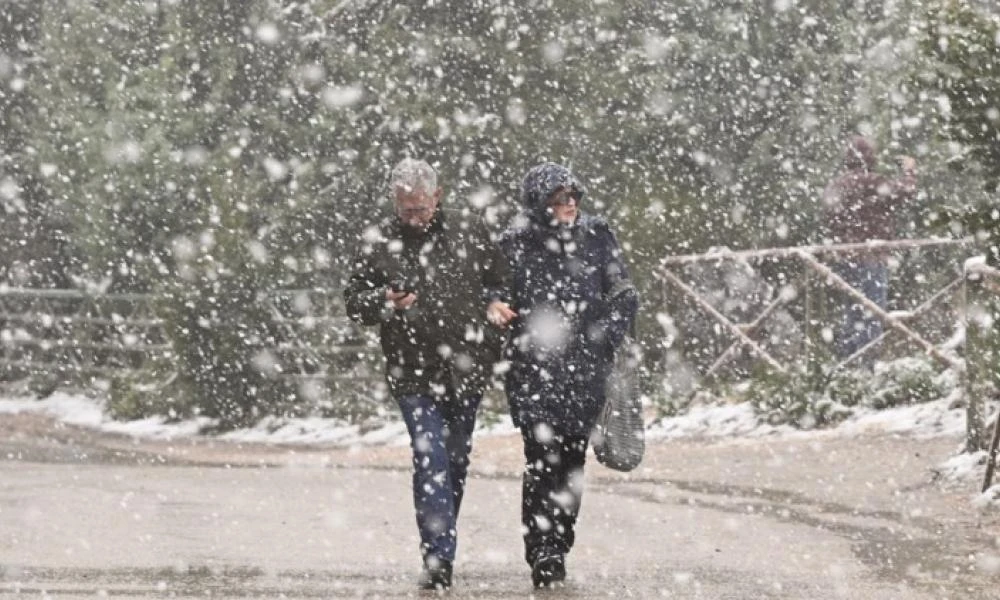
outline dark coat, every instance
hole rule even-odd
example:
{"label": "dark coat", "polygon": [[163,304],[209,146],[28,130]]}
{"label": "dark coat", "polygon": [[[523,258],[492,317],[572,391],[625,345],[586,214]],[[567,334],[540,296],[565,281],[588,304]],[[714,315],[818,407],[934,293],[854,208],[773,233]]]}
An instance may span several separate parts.
{"label": "dark coat", "polygon": [[893,179],[875,172],[876,158],[874,147],[864,137],[855,137],[850,143],[845,153],[842,173],[828,186],[824,193],[829,233],[835,243],[857,243],[875,239],[886,240],[896,238],[896,218],[905,204],[915,194],[915,181],[913,175],[905,174],[899,178]]}
{"label": "dark coat", "polygon": [[[381,345],[386,361],[386,378],[392,395],[428,394],[458,398],[481,393],[499,356],[504,335],[486,321],[486,308],[490,301],[504,297],[509,275],[505,259],[480,219],[439,209],[428,229],[422,232],[403,226],[395,216],[384,221],[356,258],[353,271],[344,293],[348,316],[363,325],[379,325]],[[390,282],[397,281],[417,294],[417,301],[408,310],[395,310],[385,302],[385,291]]]}
{"label": "dark coat", "polygon": [[589,434],[605,401],[604,387],[615,353],[631,326],[638,307],[638,296],[631,283],[616,239],[605,220],[580,214],[572,227],[550,224],[545,202],[549,195],[561,186],[570,187],[581,200],[585,190],[564,167],[548,163],[530,171],[524,182],[522,197],[527,222],[504,233],[500,243],[513,271],[511,299],[518,316],[514,321],[505,354],[511,365],[504,381],[513,420],[521,428],[531,428],[540,423],[549,424],[556,433],[576,436]]}

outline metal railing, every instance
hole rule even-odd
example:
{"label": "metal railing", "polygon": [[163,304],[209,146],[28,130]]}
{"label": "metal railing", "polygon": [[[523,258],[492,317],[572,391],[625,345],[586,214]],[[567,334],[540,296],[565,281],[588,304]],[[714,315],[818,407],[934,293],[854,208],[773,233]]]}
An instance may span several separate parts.
{"label": "metal railing", "polygon": [[137,294],[89,294],[81,291],[60,289],[33,289],[2,287],[0,291],[0,370],[6,379],[42,373],[58,377],[85,374],[109,376],[140,368],[154,355],[170,350],[162,330],[163,321],[156,316],[151,297]]}
{"label": "metal railing", "polygon": [[[149,294],[98,294],[75,290],[0,287],[0,379],[8,381],[37,375],[66,381],[90,377],[110,377],[146,369],[169,360],[173,352],[163,319],[157,314],[157,297]],[[380,377],[371,367],[369,356],[375,348],[371,336],[354,326],[343,313],[339,294],[326,289],[284,289],[270,292],[258,298],[270,315],[275,335],[266,343],[278,361],[277,377],[357,381]]]}

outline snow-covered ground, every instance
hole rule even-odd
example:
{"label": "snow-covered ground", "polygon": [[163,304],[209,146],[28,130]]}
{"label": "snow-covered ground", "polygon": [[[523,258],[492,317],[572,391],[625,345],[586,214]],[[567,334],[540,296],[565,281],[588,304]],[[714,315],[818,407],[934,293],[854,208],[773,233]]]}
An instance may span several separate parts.
{"label": "snow-covered ground", "polygon": [[[961,440],[965,430],[965,410],[948,397],[936,401],[882,410],[858,408],[853,415],[835,427],[813,430],[802,430],[787,426],[775,426],[759,423],[749,403],[693,406],[686,414],[654,421],[646,432],[649,442],[686,439],[710,439],[720,442],[738,443],[743,440],[766,437],[771,438],[846,437],[881,433],[925,437],[946,436]],[[0,398],[0,415],[28,411],[45,413],[63,422],[109,432],[151,439],[174,439],[198,435],[212,421],[200,419],[169,423],[163,418],[150,418],[126,422],[112,420],[105,414],[101,400],[81,394],[77,395],[57,392],[46,398],[14,397]],[[316,418],[268,418],[254,427],[220,434],[216,437],[229,441],[290,444],[367,445],[407,445],[408,439],[403,423],[391,420],[377,428],[364,428],[332,419]],[[970,481],[981,477],[985,454],[958,454],[960,443],[956,443],[956,455],[941,464],[936,470],[941,478],[958,481]],[[480,427],[476,435],[510,435],[517,431],[506,416],[492,425]],[[1000,506],[1000,484],[974,500],[979,507]]]}
{"label": "snow-covered ground", "polygon": [[[847,420],[835,427],[815,430],[803,430],[788,426],[775,426],[759,423],[749,403],[693,406],[686,414],[655,421],[648,430],[647,437],[650,441],[689,438],[716,438],[846,436],[875,433],[903,433],[915,436],[961,436],[965,428],[965,412],[963,408],[949,408],[953,400],[946,398],[937,401],[882,410],[859,408]],[[113,420],[104,413],[102,400],[85,395],[57,392],[43,399],[28,397],[0,397],[0,413],[42,412],[64,422],[110,432],[152,439],[167,439],[196,435],[212,422],[206,418],[175,422],[159,417],[124,422]],[[219,438],[234,441],[292,444],[333,444],[337,445],[406,444],[408,440],[403,423],[392,421],[373,430],[331,419],[309,417],[284,419],[266,418],[255,427],[219,434]],[[516,431],[508,417],[501,417],[498,423],[480,427],[477,435],[511,434]]]}
{"label": "snow-covered ground", "polygon": [[965,412],[961,409],[948,409],[953,400],[946,398],[932,402],[881,410],[857,408],[853,415],[836,427],[812,430],[804,430],[785,425],[776,426],[760,423],[749,403],[694,406],[684,415],[664,419],[654,424],[648,432],[648,440],[673,439],[687,437],[711,437],[715,438],[777,436],[803,437],[814,436],[847,436],[874,433],[905,433],[916,436],[961,435],[965,428]]}
{"label": "snow-covered ground", "polygon": [[[36,412],[45,413],[63,422],[107,432],[151,439],[173,439],[197,435],[213,423],[212,419],[204,418],[170,422],[164,417],[155,417],[125,422],[112,419],[104,412],[102,400],[86,395],[57,392],[43,399],[27,397],[12,397],[0,398],[0,413]],[[283,418],[267,417],[254,427],[217,434],[217,438],[229,441],[286,444],[367,445],[393,444],[404,445],[410,443],[402,421],[391,421],[374,428],[345,423],[339,420],[315,417],[297,418]],[[507,417],[491,427],[480,427],[479,435],[516,432],[510,421]]]}
{"label": "snow-covered ground", "polygon": [[[760,423],[749,404],[723,404],[694,406],[685,414],[658,420],[650,425],[646,438],[651,441],[693,438],[740,439],[766,436],[771,437],[847,436],[877,433],[903,433],[914,436],[961,436],[965,428],[965,412],[963,408],[948,408],[954,401],[946,398],[937,401],[882,410],[858,408],[847,420],[835,427],[815,430],[803,430],[788,426],[776,426]],[[105,414],[101,400],[89,396],[57,392],[46,398],[16,397],[0,398],[0,413],[35,412],[45,413],[63,422],[104,431],[152,439],[169,439],[196,435],[213,422],[206,418],[175,422],[159,417],[124,422],[113,420]],[[365,445],[370,444],[408,444],[404,424],[393,421],[372,430],[333,419],[310,417],[285,419],[267,418],[255,427],[219,434],[218,438],[233,441],[291,444]],[[478,428],[477,435],[511,434],[516,431],[509,417],[501,417],[498,423]]]}
{"label": "snow-covered ground", "polygon": [[[873,433],[903,433],[915,436],[961,436],[965,429],[965,411],[961,408],[949,408],[953,400],[945,398],[936,401],[882,410],[860,408],[840,425],[827,429],[803,430],[784,425],[774,426],[760,423],[749,404],[725,404],[694,406],[685,414],[658,420],[650,426],[646,436],[650,441],[685,438],[716,438],[838,436],[842,437]],[[33,412],[46,413],[63,422],[109,432],[153,439],[168,439],[196,435],[212,422],[206,418],[175,422],[158,417],[129,421],[115,421],[106,415],[101,400],[86,395],[57,392],[46,398],[14,397],[0,398],[0,413]],[[219,434],[219,438],[234,441],[291,444],[404,444],[409,443],[402,422],[390,422],[381,427],[369,430],[333,419],[308,417],[292,419],[266,418],[255,427]],[[480,428],[476,435],[510,434],[516,431],[509,417],[503,417],[495,424]]]}

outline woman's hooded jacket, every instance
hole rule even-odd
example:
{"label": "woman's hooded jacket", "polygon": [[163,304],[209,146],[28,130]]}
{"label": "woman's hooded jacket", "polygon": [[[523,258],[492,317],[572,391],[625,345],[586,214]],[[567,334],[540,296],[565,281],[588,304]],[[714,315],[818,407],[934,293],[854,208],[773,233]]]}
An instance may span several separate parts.
{"label": "woman's hooded jacket", "polygon": [[617,241],[605,220],[579,212],[573,225],[556,224],[546,201],[555,191],[566,187],[581,204],[586,190],[565,166],[547,162],[529,170],[522,184],[521,200],[525,217],[524,224],[508,229],[499,241],[512,271],[511,305],[519,314],[513,323],[506,353],[510,365],[505,384],[514,423],[526,429],[541,423],[549,424],[558,435],[588,435],[593,426],[605,400],[604,386],[616,351],[631,327],[640,301],[632,284]]}

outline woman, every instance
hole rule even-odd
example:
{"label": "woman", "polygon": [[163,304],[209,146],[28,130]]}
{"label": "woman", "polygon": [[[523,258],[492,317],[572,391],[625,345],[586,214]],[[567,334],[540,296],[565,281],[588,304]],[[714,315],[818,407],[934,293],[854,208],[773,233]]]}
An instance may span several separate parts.
{"label": "woman", "polygon": [[605,400],[604,387],[615,354],[635,317],[639,298],[629,279],[617,240],[605,220],[579,212],[586,190],[567,168],[551,162],[532,167],[523,180],[521,194],[525,222],[505,232],[500,243],[512,269],[512,308],[517,312],[506,353],[510,366],[505,383],[512,418],[522,433],[526,463],[522,487],[522,518],[526,560],[531,566],[534,587],[550,586],[562,582],[566,577],[565,558],[574,543],[574,529],[582,495],[582,476],[589,436]]}

